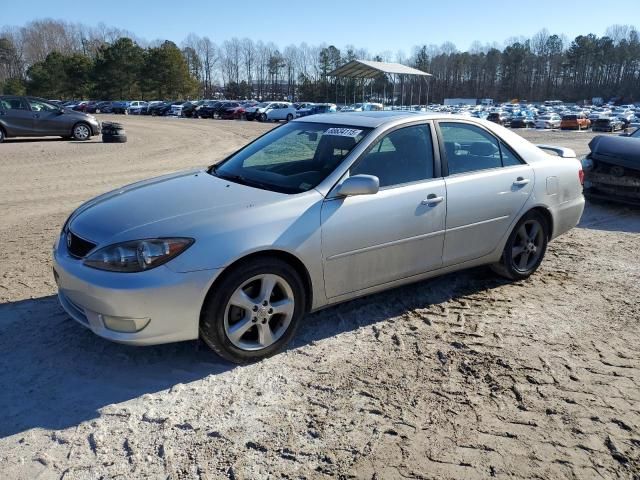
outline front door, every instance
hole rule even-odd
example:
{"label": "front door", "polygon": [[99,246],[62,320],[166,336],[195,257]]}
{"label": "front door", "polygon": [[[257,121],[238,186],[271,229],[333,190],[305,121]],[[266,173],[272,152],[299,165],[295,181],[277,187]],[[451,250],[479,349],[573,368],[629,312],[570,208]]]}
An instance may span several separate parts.
{"label": "front door", "polygon": [[367,174],[378,177],[381,189],[377,194],[337,198],[329,196],[322,207],[322,242],[326,293],[329,298],[357,291],[435,269],[441,265],[446,211],[446,193],[444,179],[434,177],[434,160],[430,125],[424,124],[397,129],[383,137],[358,159],[349,171],[349,175]]}
{"label": "front door", "polygon": [[34,117],[34,134],[39,136],[62,135],[71,135],[73,126],[68,116],[61,112],[60,108],[48,103],[32,98],[27,98],[28,102]]}
{"label": "front door", "polygon": [[481,257],[493,251],[523,207],[533,189],[534,175],[532,167],[523,162],[506,144],[482,127],[468,123],[451,121],[438,123],[449,175],[445,178],[447,194],[447,213],[445,242],[443,259],[444,265],[454,264]]}

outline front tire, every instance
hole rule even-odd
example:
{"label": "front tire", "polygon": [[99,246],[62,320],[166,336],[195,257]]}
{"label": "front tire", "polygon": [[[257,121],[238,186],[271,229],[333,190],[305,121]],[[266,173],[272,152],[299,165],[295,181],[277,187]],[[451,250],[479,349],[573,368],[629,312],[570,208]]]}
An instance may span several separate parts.
{"label": "front tire", "polygon": [[235,266],[217,282],[209,293],[202,309],[200,321],[200,336],[218,355],[234,363],[243,364],[271,356],[281,350],[293,337],[306,311],[306,296],[303,282],[296,270],[286,262],[274,257],[263,257]]}
{"label": "front tire", "polygon": [[542,261],[545,254],[549,238],[549,227],[545,218],[539,212],[531,211],[524,216],[516,225],[508,239],[499,263],[492,265],[492,269],[500,275],[511,280],[522,280],[527,278],[536,271]]}
{"label": "front tire", "polygon": [[77,124],[73,127],[72,134],[72,139],[79,141],[85,141],[90,139],[92,134],[91,127],[87,124],[82,122]]}
{"label": "front tire", "polygon": [[267,116],[265,113],[261,113],[258,118],[260,122],[266,122],[267,120]]}
{"label": "front tire", "polygon": [[286,118],[286,121],[289,122],[293,120],[293,115],[290,113],[289,113]]}

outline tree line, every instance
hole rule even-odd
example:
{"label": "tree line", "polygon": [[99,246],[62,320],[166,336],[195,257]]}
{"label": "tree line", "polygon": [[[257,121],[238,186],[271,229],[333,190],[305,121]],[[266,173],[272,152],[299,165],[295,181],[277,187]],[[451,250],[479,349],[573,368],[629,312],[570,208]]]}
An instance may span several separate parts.
{"label": "tree line", "polygon": [[[233,38],[217,44],[208,37],[190,34],[179,46],[170,41],[145,42],[129,32],[100,24],[96,27],[46,19],[31,22],[21,27],[4,26],[0,30],[0,93],[27,93],[48,98],[143,99],[166,99],[212,98],[221,95],[227,98],[298,99],[344,103],[366,99],[402,103],[442,102],[444,98],[458,97],[531,100],[558,99],[577,101],[598,97],[640,101],[640,37],[636,28],[628,25],[615,25],[608,28],[603,36],[593,34],[579,35],[574,40],[542,30],[530,38],[511,38],[503,45],[474,43],[466,52],[449,43],[414,46],[411,55],[386,51],[374,53],[347,44],[342,50],[332,45],[290,45],[280,49],[275,43]],[[393,61],[409,65],[432,74],[428,83],[421,78],[394,79],[383,76],[366,82],[354,79],[334,79],[328,75],[335,68],[353,59]]]}

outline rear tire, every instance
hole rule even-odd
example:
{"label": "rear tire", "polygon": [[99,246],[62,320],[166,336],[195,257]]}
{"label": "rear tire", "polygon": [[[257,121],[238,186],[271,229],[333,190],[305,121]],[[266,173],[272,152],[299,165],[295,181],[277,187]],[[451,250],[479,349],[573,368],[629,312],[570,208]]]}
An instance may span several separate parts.
{"label": "rear tire", "polygon": [[527,278],[537,270],[544,257],[549,239],[549,229],[546,218],[536,211],[530,211],[517,223],[508,239],[499,262],[491,266],[492,270],[498,274],[511,280],[522,280]]}
{"label": "rear tire", "polygon": [[302,279],[291,265],[275,257],[263,257],[238,265],[225,273],[210,291],[204,303],[200,319],[200,335],[206,344],[226,360],[240,364],[245,364],[271,356],[284,348],[293,337],[306,312],[306,296]]}
{"label": "rear tire", "polygon": [[292,121],[293,120],[293,116],[291,113],[287,115],[286,120],[288,122]]}

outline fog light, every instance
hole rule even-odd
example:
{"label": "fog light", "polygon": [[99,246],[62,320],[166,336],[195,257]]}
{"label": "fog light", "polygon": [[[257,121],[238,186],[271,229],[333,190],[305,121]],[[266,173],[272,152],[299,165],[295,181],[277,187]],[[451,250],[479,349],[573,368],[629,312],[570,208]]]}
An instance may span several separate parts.
{"label": "fog light", "polygon": [[124,333],[133,333],[138,332],[145,328],[149,324],[150,320],[149,318],[133,318],[119,317],[104,315],[100,315],[101,318],[106,328],[113,331]]}

